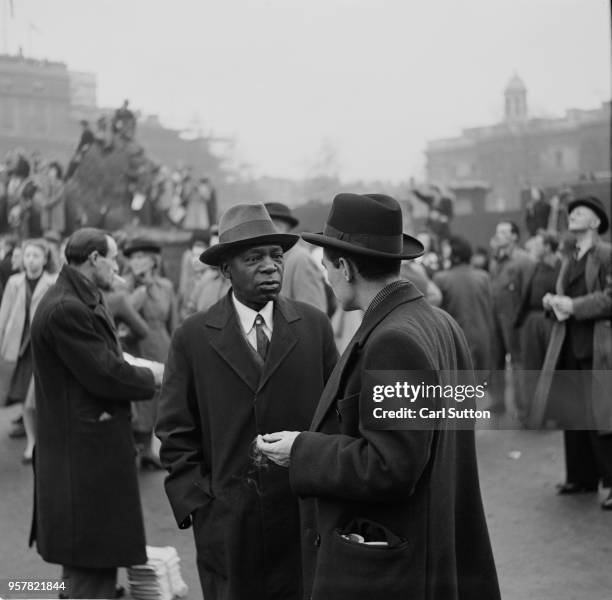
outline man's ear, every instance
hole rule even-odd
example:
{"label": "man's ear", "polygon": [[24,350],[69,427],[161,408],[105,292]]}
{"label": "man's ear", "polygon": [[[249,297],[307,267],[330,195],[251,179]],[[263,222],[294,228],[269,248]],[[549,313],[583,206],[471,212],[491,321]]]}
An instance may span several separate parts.
{"label": "man's ear", "polygon": [[339,259],[339,265],[342,275],[347,282],[350,282],[354,280],[355,272],[355,268],[353,264],[345,258],[341,257]]}
{"label": "man's ear", "polygon": [[222,262],[219,267],[223,277],[229,280],[231,279],[230,274],[230,267],[229,262]]}
{"label": "man's ear", "polygon": [[88,259],[91,265],[94,266],[95,266],[95,264],[99,255],[99,253],[97,250],[93,250],[88,257]]}

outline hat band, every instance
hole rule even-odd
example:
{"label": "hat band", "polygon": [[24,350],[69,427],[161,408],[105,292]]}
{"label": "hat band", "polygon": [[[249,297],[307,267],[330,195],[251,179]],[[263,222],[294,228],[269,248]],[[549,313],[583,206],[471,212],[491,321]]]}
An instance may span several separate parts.
{"label": "hat band", "polygon": [[401,254],[403,250],[403,234],[389,235],[361,233],[349,233],[343,232],[328,224],[324,228],[324,235],[367,249],[392,254]]}
{"label": "hat band", "polygon": [[248,239],[265,235],[273,235],[278,233],[269,219],[263,219],[261,220],[254,220],[238,224],[220,233],[219,238],[219,243],[230,243],[248,240]]}

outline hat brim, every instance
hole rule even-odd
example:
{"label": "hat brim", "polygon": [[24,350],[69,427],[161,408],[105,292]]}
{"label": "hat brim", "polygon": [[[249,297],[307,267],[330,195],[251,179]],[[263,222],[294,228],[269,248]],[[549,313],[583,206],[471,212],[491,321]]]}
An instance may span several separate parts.
{"label": "hat brim", "polygon": [[141,246],[137,246],[132,248],[128,247],[127,249],[123,250],[123,254],[126,258],[130,256],[136,252],[148,252],[156,254],[161,254],[161,247],[153,245],[143,245]]}
{"label": "hat brim", "polygon": [[302,233],[301,236],[305,241],[318,246],[334,248],[340,250],[345,250],[351,253],[374,258],[401,260],[405,260],[417,258],[424,254],[424,247],[419,240],[406,234],[403,234],[403,245],[402,252],[398,254],[383,252],[353,244],[333,237],[327,236],[322,233]]}
{"label": "hat brim", "polygon": [[230,251],[242,248],[243,249],[255,246],[266,245],[280,245],[284,252],[292,248],[300,239],[299,235],[291,234],[282,234],[278,233],[258,236],[243,240],[233,242],[219,243],[207,249],[200,255],[199,260],[204,263],[213,266],[218,266],[226,254]]}
{"label": "hat brim", "polygon": [[608,230],[609,224],[609,220],[607,215],[604,210],[596,204],[592,203],[587,200],[579,199],[571,201],[568,205],[568,215],[572,210],[578,206],[585,206],[591,209],[598,216],[600,220],[600,224],[598,228],[598,234],[604,234]]}

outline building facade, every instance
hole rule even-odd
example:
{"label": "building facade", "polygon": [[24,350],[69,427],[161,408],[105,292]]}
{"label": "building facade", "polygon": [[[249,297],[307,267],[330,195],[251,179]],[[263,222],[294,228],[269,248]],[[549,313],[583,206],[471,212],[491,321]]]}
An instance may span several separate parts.
{"label": "building facade", "polygon": [[[429,141],[426,150],[428,181],[441,183],[454,190],[473,186],[487,190],[484,206],[485,210],[498,211],[519,209],[521,204],[521,190],[531,186],[542,187],[562,185],[586,176],[591,177],[610,172],[610,102],[603,102],[601,107],[590,110],[569,109],[563,118],[529,118],[526,87],[519,77],[514,76],[504,91],[504,121],[490,126],[465,129],[460,137]],[[460,212],[471,212],[480,208],[463,201]]]}
{"label": "building facade", "polygon": [[[97,83],[95,73],[70,71],[65,63],[32,59],[19,55],[0,55],[0,160],[9,151],[22,147],[28,154],[37,152],[49,160],[57,160],[67,165],[74,152],[81,134],[80,120],[88,120],[95,129],[96,120],[103,115],[111,117],[116,108],[100,108],[97,104]],[[187,140],[182,137],[179,131],[166,128],[155,117],[139,118],[137,139],[143,146],[147,155],[163,164],[174,166],[179,163],[193,166],[196,173],[209,175],[214,179],[220,179],[220,160],[210,151],[208,139],[201,136]]]}
{"label": "building facade", "polygon": [[61,158],[67,158],[70,145],[75,135],[72,131],[69,113],[70,105],[70,79],[68,69],[64,63],[30,59],[19,56],[0,55],[0,152],[4,153],[16,147],[21,147]]}

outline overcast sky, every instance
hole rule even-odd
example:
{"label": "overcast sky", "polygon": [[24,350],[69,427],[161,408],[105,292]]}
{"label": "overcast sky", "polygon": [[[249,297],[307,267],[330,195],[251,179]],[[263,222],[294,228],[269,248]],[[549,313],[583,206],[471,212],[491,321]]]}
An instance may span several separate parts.
{"label": "overcast sky", "polygon": [[[65,61],[71,69],[97,73],[99,105],[116,107],[127,97],[134,108],[159,115],[168,123],[187,124],[198,114],[205,132],[237,138],[237,156],[253,165],[255,173],[299,177],[311,170],[324,146],[335,150],[340,175],[344,178],[401,180],[422,175],[426,140],[458,135],[462,128],[493,123],[501,120],[503,88],[515,72],[527,84],[530,112],[539,115],[561,116],[567,108],[595,108],[611,96],[610,4],[605,0],[13,0],[15,19],[9,22],[9,48],[13,51],[21,44],[29,55]],[[10,0],[0,0],[6,15]],[[35,28],[27,32],[30,21]]]}

